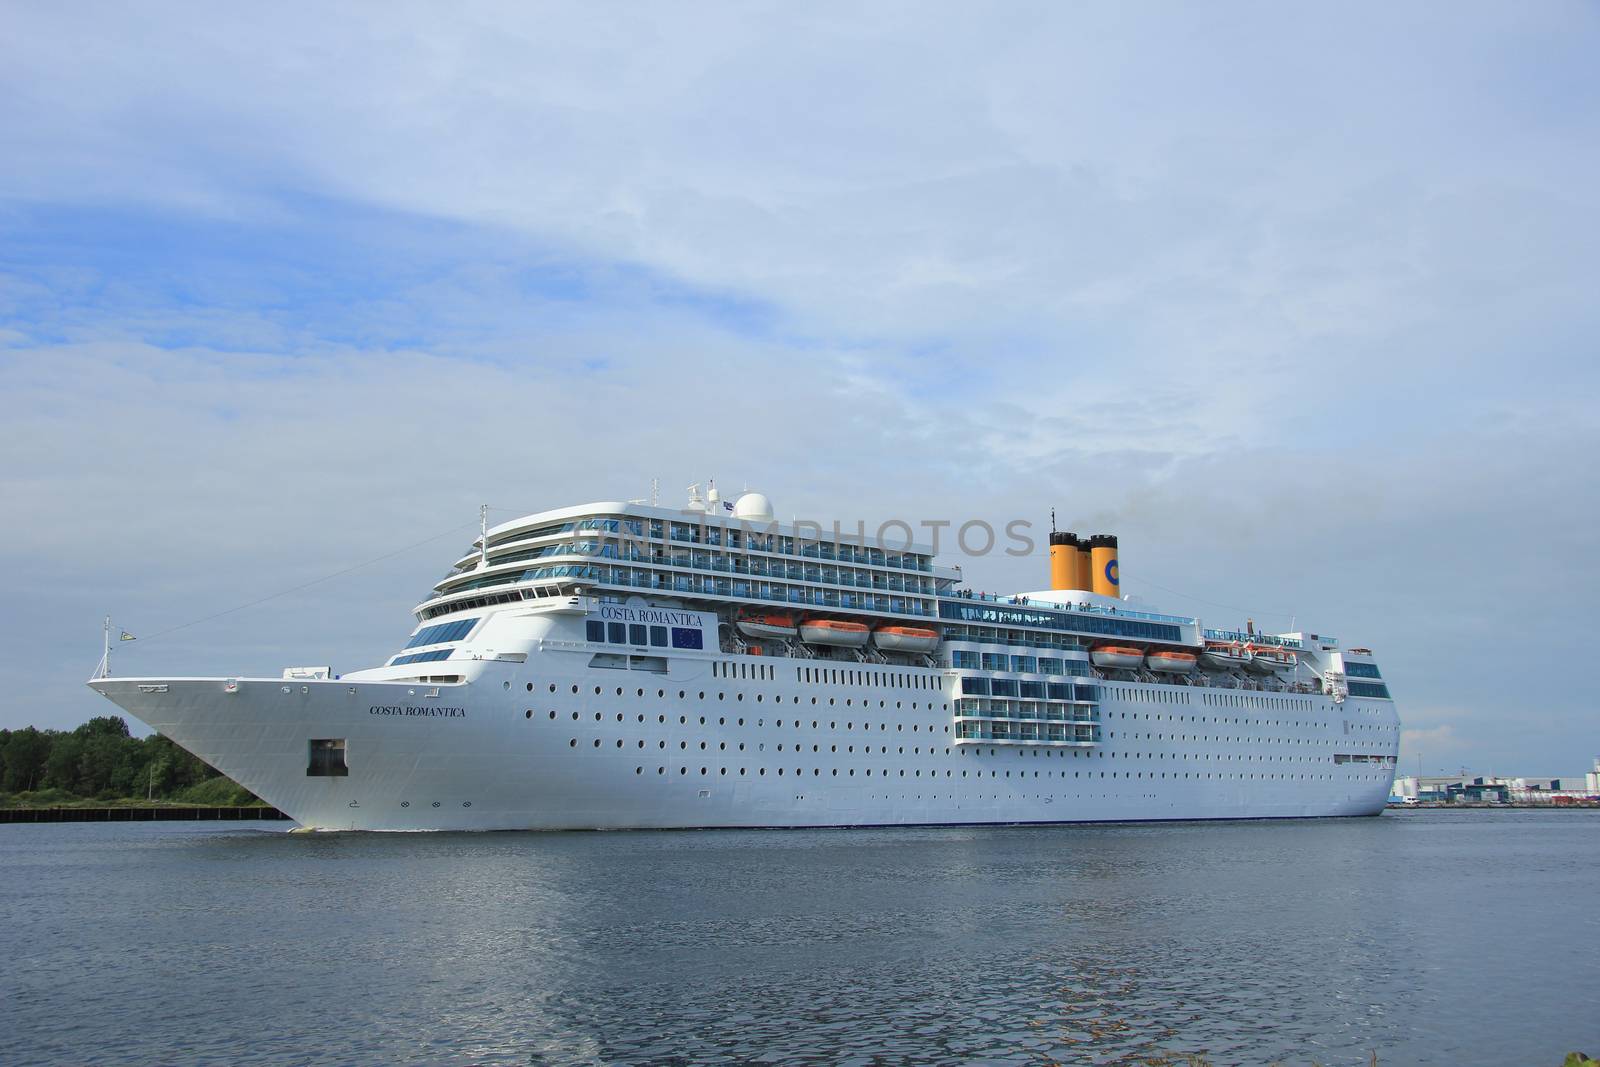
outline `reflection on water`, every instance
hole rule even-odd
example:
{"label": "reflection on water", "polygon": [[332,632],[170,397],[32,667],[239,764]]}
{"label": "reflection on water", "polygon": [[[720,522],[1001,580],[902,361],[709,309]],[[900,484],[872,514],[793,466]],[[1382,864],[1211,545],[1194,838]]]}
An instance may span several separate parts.
{"label": "reflection on water", "polygon": [[1600,1048],[1600,1015],[1593,1007],[1600,939],[1592,877],[1600,815],[1576,812],[1404,812],[1367,820],[1014,829],[471,835],[300,835],[206,824],[7,826],[0,833],[5,1063],[629,1063],[1140,1063],[1162,1051],[1201,1051],[1218,1063],[1364,1063],[1373,1049],[1384,1063],[1557,1063],[1569,1048]]}

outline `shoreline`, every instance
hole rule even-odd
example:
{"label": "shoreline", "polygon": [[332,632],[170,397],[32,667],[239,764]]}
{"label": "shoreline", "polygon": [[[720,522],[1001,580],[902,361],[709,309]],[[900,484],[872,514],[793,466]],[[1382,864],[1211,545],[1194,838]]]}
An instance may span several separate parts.
{"label": "shoreline", "polygon": [[169,805],[74,807],[0,808],[0,824],[84,822],[188,821],[290,821],[290,817],[273,807],[260,805],[241,806]]}

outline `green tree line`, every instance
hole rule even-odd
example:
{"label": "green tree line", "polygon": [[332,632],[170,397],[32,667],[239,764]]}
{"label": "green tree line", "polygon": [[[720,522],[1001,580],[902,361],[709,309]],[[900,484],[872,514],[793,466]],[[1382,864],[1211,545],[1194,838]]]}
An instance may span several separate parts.
{"label": "green tree line", "polygon": [[69,802],[75,799],[108,801],[135,799],[220,804],[257,804],[256,798],[216,770],[161,735],[133,738],[123,717],[102,715],[70,731],[36,729],[0,730],[0,794],[0,803]]}

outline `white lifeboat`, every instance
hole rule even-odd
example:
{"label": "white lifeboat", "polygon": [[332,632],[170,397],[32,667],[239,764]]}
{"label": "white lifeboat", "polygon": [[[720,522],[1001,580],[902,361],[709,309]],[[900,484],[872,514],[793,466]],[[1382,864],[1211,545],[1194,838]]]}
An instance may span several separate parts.
{"label": "white lifeboat", "polygon": [[861,647],[866,645],[870,637],[870,629],[865,623],[825,619],[804,619],[799,626],[799,635],[806,643],[848,647]]}
{"label": "white lifeboat", "polygon": [[1249,669],[1253,656],[1250,648],[1240,643],[1208,642],[1200,656],[1200,662],[1203,667],[1217,670],[1240,669]]}
{"label": "white lifeboat", "polygon": [[1152,671],[1175,673],[1186,673],[1195,670],[1197,658],[1195,654],[1187,652],[1162,650],[1149,653],[1146,657],[1146,666]]}
{"label": "white lifeboat", "polygon": [[747,637],[771,639],[793,639],[798,631],[792,616],[777,614],[750,614],[741,616],[736,620],[738,630]]}
{"label": "white lifeboat", "polygon": [[1250,650],[1253,654],[1251,668],[1259,673],[1268,674],[1293,670],[1297,665],[1298,660],[1295,653],[1283,648],[1268,646],[1252,646]]}
{"label": "white lifeboat", "polygon": [[937,648],[939,643],[939,634],[931,629],[906,626],[892,625],[878,627],[873,632],[873,641],[876,647],[888,651],[913,652],[930,652]]}
{"label": "white lifeboat", "polygon": [[1095,666],[1119,669],[1136,669],[1142,666],[1145,660],[1144,653],[1136,647],[1109,645],[1101,645],[1091,649],[1091,660]]}

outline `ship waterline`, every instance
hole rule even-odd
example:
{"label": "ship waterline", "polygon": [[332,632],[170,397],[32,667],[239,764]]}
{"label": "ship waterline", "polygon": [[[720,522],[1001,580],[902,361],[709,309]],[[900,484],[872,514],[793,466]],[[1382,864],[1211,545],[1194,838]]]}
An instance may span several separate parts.
{"label": "ship waterline", "polygon": [[[1400,735],[1394,705],[1370,653],[1315,634],[1243,635],[1206,629],[1197,619],[1134,610],[1110,594],[1067,588],[993,599],[968,592],[919,545],[898,551],[799,536],[770,518],[770,505],[741,499],[738,506],[685,513],[637,504],[601,503],[536,514],[491,529],[418,606],[414,635],[385,665],[336,677],[326,670],[288,669],[283,678],[97,678],[89,683],[106,697],[311,829],[452,830],[923,825],[1356,816],[1380,813],[1388,794]],[[1266,676],[1200,660],[1200,669],[1159,670],[1161,662],[1190,663],[1211,642],[1240,639],[1284,651],[1294,668]],[[1114,537],[1098,543],[1101,575],[1118,584]],[[1114,657],[1092,657],[1097,645],[1135,651],[1125,667]]]}

